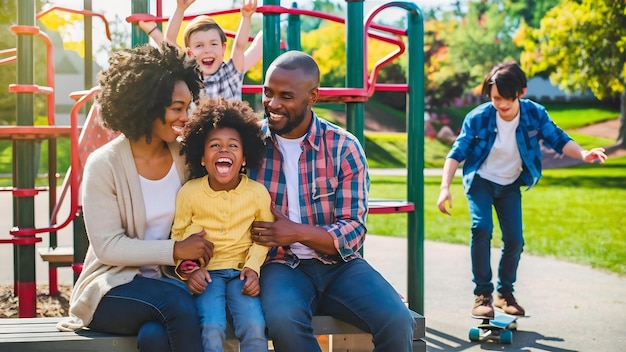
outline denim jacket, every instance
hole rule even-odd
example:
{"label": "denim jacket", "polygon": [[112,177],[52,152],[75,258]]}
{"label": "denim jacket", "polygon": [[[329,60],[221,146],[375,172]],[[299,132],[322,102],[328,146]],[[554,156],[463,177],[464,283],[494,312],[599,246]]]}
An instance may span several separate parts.
{"label": "denim jacket", "polygon": [[[540,146],[540,139],[544,146],[552,149],[561,154],[564,147],[572,138],[554,123],[543,106],[527,99],[520,99],[520,119],[519,124],[515,132],[517,144],[523,164],[523,169],[520,177],[525,185],[529,188],[535,185],[541,177],[542,167],[542,156]],[[465,118],[461,131],[447,157],[452,158],[460,162],[465,161],[463,168],[463,183],[466,194],[469,191],[476,173],[489,154],[494,143],[497,132],[496,117],[497,111],[491,102],[487,102],[470,111]]]}

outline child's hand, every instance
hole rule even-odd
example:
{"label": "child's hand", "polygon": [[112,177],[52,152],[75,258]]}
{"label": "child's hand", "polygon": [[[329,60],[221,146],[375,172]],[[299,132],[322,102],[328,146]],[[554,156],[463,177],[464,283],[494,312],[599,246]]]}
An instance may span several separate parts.
{"label": "child's hand", "polygon": [[197,270],[190,274],[187,281],[187,286],[191,293],[197,295],[201,293],[206,289],[207,285],[211,280],[210,275],[207,270],[201,269],[202,270]]}
{"label": "child's hand", "polygon": [[259,282],[258,275],[255,271],[247,267],[245,267],[242,271],[240,275],[240,280],[245,280],[244,287],[243,285],[242,293],[252,297],[258,296],[260,293],[260,286]]}
{"label": "child's hand", "polygon": [[256,12],[257,6],[257,0],[243,0],[241,9],[241,13],[243,17],[250,17]]}
{"label": "child's hand", "polygon": [[195,2],[195,0],[177,0],[177,7],[181,9],[186,10],[189,6]]}
{"label": "child's hand", "polygon": [[605,149],[603,148],[592,148],[594,149],[583,151],[582,154],[582,159],[587,162],[596,162],[601,164],[605,164],[604,163],[607,158],[607,156],[605,153]]}

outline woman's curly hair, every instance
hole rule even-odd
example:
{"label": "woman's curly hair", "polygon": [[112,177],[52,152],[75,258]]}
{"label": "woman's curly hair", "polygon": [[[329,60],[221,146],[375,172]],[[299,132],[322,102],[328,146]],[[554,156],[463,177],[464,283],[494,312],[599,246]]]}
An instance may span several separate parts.
{"label": "woman's curly hair", "polygon": [[165,109],[172,104],[172,96],[176,82],[184,81],[191,92],[194,101],[198,99],[202,83],[201,74],[195,60],[165,42],[160,49],[147,44],[130,49],[123,49],[114,53],[109,59],[109,68],[100,72],[97,77],[101,90],[96,99],[99,109],[100,120],[104,126],[115,131],[119,131],[132,140],[138,140],[144,136],[149,143],[151,138],[153,122],[158,119],[164,122]]}
{"label": "woman's curly hair", "polygon": [[206,168],[200,164],[204,153],[205,142],[209,132],[219,128],[232,128],[240,134],[243,146],[243,155],[246,161],[246,168],[258,168],[261,164],[264,155],[265,147],[257,117],[248,103],[236,100],[228,100],[220,98],[201,97],[199,103],[186,127],[180,153],[184,154],[187,167],[190,173],[190,179],[199,178],[207,174]]}

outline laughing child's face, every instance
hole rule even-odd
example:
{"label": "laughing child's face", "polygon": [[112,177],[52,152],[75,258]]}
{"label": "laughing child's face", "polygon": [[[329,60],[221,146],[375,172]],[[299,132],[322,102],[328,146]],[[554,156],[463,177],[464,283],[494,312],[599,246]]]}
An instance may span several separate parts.
{"label": "laughing child's face", "polygon": [[189,37],[188,55],[195,57],[204,77],[212,75],[219,69],[224,60],[224,55],[226,48],[226,43],[222,42],[221,36],[217,29],[211,29],[204,31],[194,31]]}
{"label": "laughing child's face", "polygon": [[202,163],[206,168],[208,175],[210,187],[215,191],[235,189],[240,181],[239,173],[241,169],[245,164],[245,160],[243,152],[243,142],[238,131],[232,128],[225,127],[214,129],[208,132],[205,142]]}

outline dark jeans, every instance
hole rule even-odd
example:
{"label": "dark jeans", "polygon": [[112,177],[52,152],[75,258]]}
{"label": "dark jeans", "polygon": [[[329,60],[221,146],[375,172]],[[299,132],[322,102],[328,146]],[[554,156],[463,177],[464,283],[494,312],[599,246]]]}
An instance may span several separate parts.
{"label": "dark jeans", "polygon": [[476,174],[469,193],[467,195],[470,215],[472,220],[471,230],[472,236],[470,245],[473,279],[475,286],[474,294],[491,294],[494,289],[492,281],[492,275],[490,253],[493,228],[493,209],[494,207],[501,227],[503,246],[498,271],[498,280],[497,291],[502,293],[513,292],[519,262],[524,244],[522,229],[522,216],[521,195],[520,191],[521,181],[519,180],[509,185],[503,186],[482,178]]}
{"label": "dark jeans", "polygon": [[391,285],[363,259],[357,259],[332,265],[326,265],[315,259],[301,260],[296,269],[283,264],[271,263],[263,266],[260,277],[262,290],[261,299],[269,335],[277,352],[319,352],[320,348],[313,334],[312,321],[313,315],[329,315],[352,324],[372,334],[376,352],[407,352],[411,350],[414,321],[409,311]]}
{"label": "dark jeans", "polygon": [[202,351],[201,328],[194,300],[189,292],[167,281],[136,276],[131,282],[112,288],[101,300],[88,327],[98,331],[129,335],[137,335],[137,342],[139,351],[161,352],[178,351],[185,352]]}

